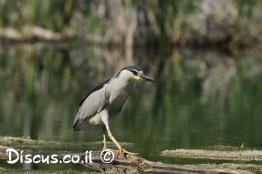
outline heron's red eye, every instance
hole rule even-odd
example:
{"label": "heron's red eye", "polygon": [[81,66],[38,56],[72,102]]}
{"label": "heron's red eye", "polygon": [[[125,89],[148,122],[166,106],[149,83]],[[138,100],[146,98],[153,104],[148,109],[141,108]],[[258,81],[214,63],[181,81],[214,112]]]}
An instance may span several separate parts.
{"label": "heron's red eye", "polygon": [[138,74],[138,72],[137,71],[133,71],[133,73],[136,77]]}

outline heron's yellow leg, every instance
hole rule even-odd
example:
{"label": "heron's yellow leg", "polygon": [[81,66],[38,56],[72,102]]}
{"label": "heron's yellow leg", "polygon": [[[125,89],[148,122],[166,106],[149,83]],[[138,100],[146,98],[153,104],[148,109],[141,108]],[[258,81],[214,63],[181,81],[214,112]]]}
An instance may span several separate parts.
{"label": "heron's yellow leg", "polygon": [[112,140],[117,147],[120,153],[128,154],[133,155],[137,153],[133,153],[126,150],[122,147],[114,137],[111,132],[110,130],[107,130],[109,138]]}
{"label": "heron's yellow leg", "polygon": [[112,134],[110,130],[107,130],[108,136],[114,143],[117,147],[120,151],[122,148],[121,146],[117,141]]}
{"label": "heron's yellow leg", "polygon": [[104,133],[103,135],[103,150],[107,149],[106,148],[106,138]]}

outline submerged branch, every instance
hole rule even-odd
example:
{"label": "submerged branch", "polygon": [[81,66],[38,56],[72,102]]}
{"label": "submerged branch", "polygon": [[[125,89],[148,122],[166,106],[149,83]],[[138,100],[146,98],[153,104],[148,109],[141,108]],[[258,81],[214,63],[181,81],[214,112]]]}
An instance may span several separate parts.
{"label": "submerged branch", "polygon": [[72,39],[76,37],[76,35],[73,31],[66,29],[62,32],[55,32],[51,30],[37,26],[29,26],[25,25],[21,30],[18,30],[10,27],[4,28],[0,28],[0,41],[14,41],[19,42],[38,41],[62,41]]}
{"label": "submerged branch", "polygon": [[229,151],[225,150],[226,151],[220,150],[214,150],[186,149],[177,149],[175,150],[168,150],[162,151],[161,155],[163,156],[170,157],[190,158],[206,159],[219,160],[229,160],[248,161],[262,161],[262,151],[260,150],[234,150]]}

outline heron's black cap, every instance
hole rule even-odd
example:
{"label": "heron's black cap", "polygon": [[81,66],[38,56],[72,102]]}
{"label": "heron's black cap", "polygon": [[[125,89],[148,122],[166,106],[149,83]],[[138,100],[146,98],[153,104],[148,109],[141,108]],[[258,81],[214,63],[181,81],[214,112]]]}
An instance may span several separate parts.
{"label": "heron's black cap", "polygon": [[143,70],[136,66],[132,65],[128,66],[127,66],[122,69],[123,70],[127,70],[132,72],[133,71],[139,71],[137,72],[142,71],[143,71]]}
{"label": "heron's black cap", "polygon": [[136,66],[132,65],[131,66],[127,66],[122,69],[123,70],[127,70],[131,72],[136,75],[138,75],[144,79],[144,80],[152,82],[154,82],[156,81],[144,73],[144,71],[140,68]]}

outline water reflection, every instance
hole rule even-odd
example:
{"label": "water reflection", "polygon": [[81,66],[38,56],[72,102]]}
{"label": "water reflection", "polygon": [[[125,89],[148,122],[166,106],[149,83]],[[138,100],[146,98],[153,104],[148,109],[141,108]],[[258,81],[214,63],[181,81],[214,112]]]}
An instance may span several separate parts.
{"label": "water reflection", "polygon": [[72,131],[72,121],[78,105],[82,98],[92,86],[109,77],[127,64],[134,63],[142,67],[156,78],[158,83],[153,87],[145,83],[142,89],[131,96],[122,113],[111,122],[112,131],[120,141],[135,142],[134,150],[147,157],[158,154],[160,150],[175,148],[199,148],[218,144],[236,146],[243,141],[248,147],[262,148],[262,132],[261,128],[262,116],[262,66],[260,49],[256,48],[242,51],[233,55],[226,55],[216,50],[195,50],[185,49],[163,50],[152,49],[142,50],[136,50],[126,57],[122,50],[102,48],[82,44],[64,45],[50,45],[38,44],[34,45],[22,44],[18,45],[1,46],[0,51],[0,116],[1,136],[20,136],[36,139],[67,141],[93,141],[102,140],[102,135],[99,127],[94,127],[86,131],[76,133]]}

